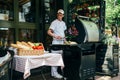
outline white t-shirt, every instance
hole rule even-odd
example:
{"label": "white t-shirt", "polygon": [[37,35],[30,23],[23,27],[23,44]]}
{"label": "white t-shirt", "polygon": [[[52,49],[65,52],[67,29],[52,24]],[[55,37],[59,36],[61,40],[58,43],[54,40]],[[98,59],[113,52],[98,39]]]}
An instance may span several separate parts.
{"label": "white t-shirt", "polygon": [[[66,29],[66,25],[64,21],[60,21],[57,19],[55,20],[51,23],[50,28],[51,29],[53,30],[55,35],[60,36],[64,38],[65,36],[64,32]],[[52,45],[53,44],[63,44],[64,40],[63,42],[63,38],[62,40],[58,40],[54,38],[53,39]]]}

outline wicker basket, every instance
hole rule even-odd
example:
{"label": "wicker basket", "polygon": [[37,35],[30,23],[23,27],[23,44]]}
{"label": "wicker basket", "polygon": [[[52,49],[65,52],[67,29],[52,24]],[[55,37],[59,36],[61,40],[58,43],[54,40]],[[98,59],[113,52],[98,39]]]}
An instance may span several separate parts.
{"label": "wicker basket", "polygon": [[40,55],[44,54],[44,49],[42,50],[28,50],[18,49],[18,55],[21,56],[25,56],[30,55],[28,56],[33,55]]}

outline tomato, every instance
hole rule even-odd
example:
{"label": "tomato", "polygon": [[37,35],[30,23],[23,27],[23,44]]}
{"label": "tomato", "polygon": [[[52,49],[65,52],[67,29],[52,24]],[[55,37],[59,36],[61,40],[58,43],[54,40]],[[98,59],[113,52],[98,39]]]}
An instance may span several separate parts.
{"label": "tomato", "polygon": [[31,48],[36,49],[36,47],[34,46]]}
{"label": "tomato", "polygon": [[39,50],[44,49],[43,46],[33,46],[32,48],[35,50]]}
{"label": "tomato", "polygon": [[43,50],[43,46],[37,46],[37,49],[41,50],[42,48]]}

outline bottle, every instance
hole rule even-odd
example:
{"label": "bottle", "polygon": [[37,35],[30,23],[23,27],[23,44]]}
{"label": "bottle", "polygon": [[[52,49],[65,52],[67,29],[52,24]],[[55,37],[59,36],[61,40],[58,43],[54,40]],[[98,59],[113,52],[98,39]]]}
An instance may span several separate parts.
{"label": "bottle", "polygon": [[7,48],[8,44],[7,38],[5,38],[4,44],[4,48]]}
{"label": "bottle", "polygon": [[1,38],[0,42],[0,46],[3,46],[3,38]]}

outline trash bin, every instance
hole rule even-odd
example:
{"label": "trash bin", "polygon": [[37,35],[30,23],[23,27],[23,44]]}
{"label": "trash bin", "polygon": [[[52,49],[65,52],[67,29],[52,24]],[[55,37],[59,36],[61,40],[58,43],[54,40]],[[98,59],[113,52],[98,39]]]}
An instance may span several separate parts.
{"label": "trash bin", "polygon": [[117,76],[119,72],[119,45],[118,44],[114,45],[109,45],[101,43],[99,43],[96,47],[96,73],[102,75],[100,74],[104,75]]}

